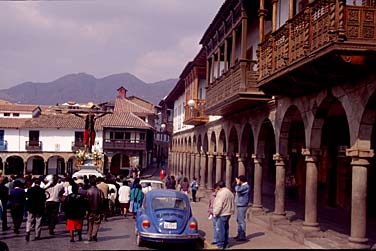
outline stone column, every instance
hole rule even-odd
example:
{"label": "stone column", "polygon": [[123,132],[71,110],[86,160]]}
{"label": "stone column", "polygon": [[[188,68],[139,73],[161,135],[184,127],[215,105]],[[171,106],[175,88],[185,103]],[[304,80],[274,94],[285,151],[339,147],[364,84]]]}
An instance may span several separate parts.
{"label": "stone column", "polygon": [[188,178],[190,177],[191,169],[191,155],[188,151],[186,154],[186,177]]}
{"label": "stone column", "polygon": [[216,167],[215,182],[221,181],[222,177],[223,155],[219,153],[217,153],[216,160]]}
{"label": "stone column", "polygon": [[302,155],[307,156],[305,157],[306,165],[306,183],[305,206],[305,219],[303,223],[303,229],[310,231],[320,231],[319,223],[317,221],[317,194],[318,172],[318,166],[317,168],[318,158],[320,153],[319,150],[302,149]]}
{"label": "stone column", "polygon": [[[44,175],[47,175],[48,173],[48,161],[45,161],[44,164]],[[24,167],[24,172],[26,175],[27,171],[27,162],[25,162]]]}
{"label": "stone column", "polygon": [[276,178],[275,205],[275,209],[274,213],[273,218],[285,218],[286,213],[285,212],[285,160],[287,160],[287,157],[282,157],[280,154],[276,153],[278,154],[273,155],[273,160],[275,160],[276,164]]}
{"label": "stone column", "polygon": [[192,181],[194,176],[195,176],[195,153],[192,152],[191,155],[191,170],[189,180]]}
{"label": "stone column", "polygon": [[172,170],[170,169],[172,165],[172,156],[173,156],[172,152],[168,151],[168,155],[167,166],[170,172]]}
{"label": "stone column", "polygon": [[213,187],[212,181],[213,173],[213,158],[214,158],[213,154],[209,153],[208,156],[208,172],[207,183],[207,187],[208,189],[212,189]]}
{"label": "stone column", "polygon": [[367,245],[368,239],[366,236],[366,218],[367,220],[366,208],[367,200],[366,202],[367,194],[367,176],[368,168],[370,164],[368,160],[374,156],[374,151],[369,149],[346,149],[346,155],[352,157],[352,182],[351,215],[351,233],[349,239],[350,242],[359,245]]}
{"label": "stone column", "polygon": [[231,188],[231,184],[232,180],[231,181],[232,175],[232,166],[231,159],[232,161],[232,156],[233,155],[229,154],[227,155],[226,156],[226,171],[225,184],[227,188]]}
{"label": "stone column", "polygon": [[183,176],[187,176],[186,174],[187,172],[186,168],[187,164],[186,166],[187,162],[187,157],[186,152],[183,152],[182,155],[182,166]]}
{"label": "stone column", "polygon": [[3,164],[2,175],[6,175],[6,163],[8,162],[4,161],[3,160]]}
{"label": "stone column", "polygon": [[196,153],[195,171],[195,176],[197,181],[201,180],[200,179],[200,159],[201,161],[200,153]]}
{"label": "stone column", "polygon": [[237,154],[236,156],[238,160],[238,176],[243,175],[245,175],[245,166],[246,156],[241,154]]}
{"label": "stone column", "polygon": [[252,208],[253,211],[261,211],[262,209],[262,170],[262,162],[263,158],[260,157],[253,153],[252,158],[254,162],[254,192]]}
{"label": "stone column", "polygon": [[206,155],[203,151],[201,154],[201,160],[200,177],[200,185],[201,187],[205,187],[206,185],[205,180],[206,182]]}

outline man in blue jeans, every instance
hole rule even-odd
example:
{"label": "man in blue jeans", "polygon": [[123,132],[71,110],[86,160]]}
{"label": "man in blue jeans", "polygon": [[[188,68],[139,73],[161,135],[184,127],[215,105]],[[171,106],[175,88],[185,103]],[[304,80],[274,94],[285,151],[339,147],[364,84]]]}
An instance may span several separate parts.
{"label": "man in blue jeans", "polygon": [[229,232],[229,221],[231,216],[234,212],[235,206],[233,193],[227,188],[226,189],[224,181],[219,181],[219,182],[215,184],[215,188],[219,190],[218,191],[214,200],[213,211],[213,217],[215,217],[217,224],[216,223],[217,245],[216,243],[218,249],[224,249],[228,246]]}
{"label": "man in blue jeans", "polygon": [[238,230],[238,235],[233,238],[239,241],[246,241],[246,212],[248,207],[249,195],[249,186],[244,175],[240,175],[240,176],[236,178],[236,184],[235,188],[236,194],[237,218]]}

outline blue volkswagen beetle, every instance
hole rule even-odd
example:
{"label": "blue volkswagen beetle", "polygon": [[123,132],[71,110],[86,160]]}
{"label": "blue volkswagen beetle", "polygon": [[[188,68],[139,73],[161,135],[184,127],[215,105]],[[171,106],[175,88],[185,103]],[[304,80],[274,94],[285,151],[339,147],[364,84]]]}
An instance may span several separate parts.
{"label": "blue volkswagen beetle", "polygon": [[142,246],[146,242],[154,242],[189,243],[197,245],[201,245],[201,237],[198,231],[198,224],[196,219],[192,215],[189,199],[187,195],[179,191],[163,189],[149,191],[145,197],[142,208],[137,211],[136,218],[136,241],[138,246]]}

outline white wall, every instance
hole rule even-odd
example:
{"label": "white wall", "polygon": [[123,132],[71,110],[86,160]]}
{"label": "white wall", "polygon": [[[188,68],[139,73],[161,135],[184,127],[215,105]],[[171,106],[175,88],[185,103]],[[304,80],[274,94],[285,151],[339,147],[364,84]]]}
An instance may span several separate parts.
{"label": "white wall", "polygon": [[[33,130],[38,131],[39,129],[39,141],[42,141],[42,151],[49,152],[72,152],[72,143],[74,140],[75,132],[84,130],[72,129],[46,129],[34,128],[32,129],[4,129],[4,140],[6,140],[8,144],[7,150],[16,152],[19,151],[26,151],[25,146],[25,142],[29,140],[29,131]],[[100,151],[102,151],[103,147],[103,131],[97,131],[95,140]]]}
{"label": "white wall", "polygon": [[[10,111],[12,112],[5,111],[1,111],[0,113],[0,117],[11,118],[32,118],[32,113],[30,112],[26,112]],[[17,117],[13,116],[14,113],[19,113],[19,116]],[[4,116],[4,113],[10,113],[10,116]]]}
{"label": "white wall", "polygon": [[186,130],[195,127],[190,125],[185,125],[183,124],[184,120],[184,104],[185,98],[183,93],[174,103],[173,128],[173,133]]}

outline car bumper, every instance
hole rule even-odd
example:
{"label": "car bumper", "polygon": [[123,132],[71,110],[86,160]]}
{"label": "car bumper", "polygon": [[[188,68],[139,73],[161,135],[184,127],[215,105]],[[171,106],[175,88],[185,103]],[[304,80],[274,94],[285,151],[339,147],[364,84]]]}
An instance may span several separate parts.
{"label": "car bumper", "polygon": [[199,233],[195,234],[163,234],[155,233],[139,232],[140,237],[144,240],[158,242],[188,242],[197,240],[201,239],[201,237]]}

